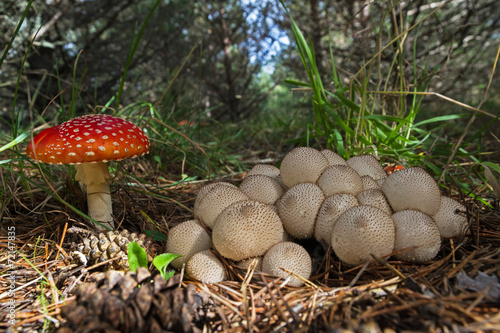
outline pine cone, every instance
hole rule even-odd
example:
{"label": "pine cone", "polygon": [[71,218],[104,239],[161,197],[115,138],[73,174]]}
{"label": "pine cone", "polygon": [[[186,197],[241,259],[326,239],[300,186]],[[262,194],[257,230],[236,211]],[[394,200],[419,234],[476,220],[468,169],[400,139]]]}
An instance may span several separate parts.
{"label": "pine cone", "polygon": [[198,311],[204,302],[201,295],[197,294],[195,286],[190,284],[184,289],[179,288],[180,276],[176,275],[167,282],[159,274],[151,281],[150,274],[145,268],[139,268],[137,273],[130,272],[109,271],[95,275],[95,282],[81,284],[75,291],[76,300],[62,308],[61,315],[66,321],[57,332],[61,333],[76,332],[162,332],[166,330],[176,332],[201,332],[202,317]]}
{"label": "pine cone", "polygon": [[135,242],[147,250],[151,242],[145,234],[138,234],[134,232],[131,233],[126,230],[120,232],[116,231],[101,232],[96,235],[94,234],[86,235],[81,243],[77,244],[73,244],[73,248],[85,255],[86,259],[92,264],[105,261],[112,258],[116,258],[108,268],[120,270],[129,270],[128,257],[128,244],[131,242]]}

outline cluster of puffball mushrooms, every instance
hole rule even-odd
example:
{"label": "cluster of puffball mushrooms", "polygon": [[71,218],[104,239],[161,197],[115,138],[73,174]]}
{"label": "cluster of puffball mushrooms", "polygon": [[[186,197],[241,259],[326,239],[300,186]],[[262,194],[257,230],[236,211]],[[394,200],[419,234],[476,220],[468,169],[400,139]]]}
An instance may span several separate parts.
{"label": "cluster of puffball mushrooms", "polygon": [[210,249],[216,250],[221,256],[234,261],[242,268],[254,267],[258,271],[283,278],[289,286],[301,286],[310,276],[312,269],[312,260],[306,249],[292,240],[297,239],[315,238],[326,247],[330,245],[339,259],[349,265],[364,264],[375,257],[386,258],[393,253],[396,260],[419,262],[431,260],[438,253],[441,243],[441,237],[455,237],[464,232],[468,224],[464,206],[456,200],[441,195],[438,185],[432,177],[420,167],[404,168],[388,175],[375,157],[368,155],[355,156],[347,160],[329,150],[318,151],[312,148],[300,147],[292,150],[284,158],[279,169],[273,165],[257,164],[248,173],[239,187],[226,182],[217,182],[206,185],[199,190],[194,206],[194,219],[183,222],[170,229],[167,242],[167,252],[184,256],[173,261],[172,265],[179,270],[184,264],[188,275],[206,283],[215,283],[225,280],[227,276],[223,265]]}

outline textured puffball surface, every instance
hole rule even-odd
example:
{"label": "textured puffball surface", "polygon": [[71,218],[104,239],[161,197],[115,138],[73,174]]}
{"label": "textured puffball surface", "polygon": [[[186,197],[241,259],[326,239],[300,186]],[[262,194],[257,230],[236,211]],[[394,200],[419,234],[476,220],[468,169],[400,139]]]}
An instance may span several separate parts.
{"label": "textured puffball surface", "polygon": [[379,183],[370,176],[366,175],[361,177],[363,185],[363,190],[376,189],[380,189],[380,187]]}
{"label": "textured puffball surface", "polygon": [[278,212],[284,227],[287,233],[296,238],[303,239],[312,237],[314,233],[314,227],[317,214],[325,198],[324,194],[317,185],[310,183],[300,183],[287,190],[287,191],[277,203]]}
{"label": "textured puffball surface", "polygon": [[372,155],[361,155],[355,156],[347,160],[347,164],[357,172],[361,176],[370,175],[373,179],[377,180],[386,178],[387,176],[385,171],[378,160]]}
{"label": "textured puffball surface", "polygon": [[208,250],[204,250],[193,255],[188,261],[186,267],[186,274],[202,282],[210,284],[219,282],[223,281],[227,279],[226,271],[221,261],[212,253]]}
{"label": "textured puffball surface", "polygon": [[[293,273],[306,279],[309,279],[312,269],[312,263],[311,258],[307,251],[300,245],[292,242],[281,242],[269,249],[264,256],[262,264],[262,271],[268,274],[279,277],[287,278],[291,275],[280,268],[280,267],[284,268]],[[300,280],[294,277],[286,284],[290,286],[302,286],[304,283]]]}
{"label": "textured puffball surface", "polygon": [[416,248],[410,249],[397,254],[394,257],[399,260],[418,262],[422,262],[430,260],[434,258],[439,250],[441,243],[441,239],[438,227],[435,221],[429,216],[419,211],[413,210],[403,210],[392,215],[396,231],[394,252],[407,248],[416,246]]}
{"label": "textured puffball surface", "polygon": [[342,193],[356,195],[363,190],[363,183],[360,175],[353,169],[348,166],[338,165],[327,167],[317,181],[318,186],[323,190],[325,196],[330,196],[336,194]]}
{"label": "textured puffball surface", "polygon": [[350,194],[336,194],[325,199],[318,213],[315,225],[315,231],[314,235],[316,240],[329,244],[330,242],[332,229],[338,217],[348,209],[356,206],[359,204],[357,198]]}
{"label": "textured puffball surface", "polygon": [[215,186],[220,185],[227,186],[235,188],[238,188],[235,185],[227,182],[216,182],[205,185],[198,190],[194,205],[194,209],[196,210],[202,198]]}
{"label": "textured puffball surface", "polygon": [[441,198],[441,204],[439,209],[433,217],[436,222],[442,237],[454,237],[458,236],[464,232],[468,225],[466,214],[466,207],[454,199],[443,196]]}
{"label": "textured puffball surface", "polygon": [[251,200],[247,200],[234,203],[229,206],[220,214],[215,223],[212,233],[212,238],[214,246],[221,255],[227,258],[238,261],[249,258],[263,255],[271,247],[281,241],[284,233],[282,224],[278,215],[271,206]]}
{"label": "textured puffball surface", "polygon": [[372,206],[380,209],[389,215],[392,215],[392,210],[386,198],[381,190],[375,189],[366,190],[358,194],[357,197],[360,205]]}
{"label": "textured puffball surface", "polygon": [[228,206],[236,202],[249,199],[247,195],[237,188],[219,184],[217,184],[210,189],[203,197],[200,201],[198,205],[194,210],[194,217],[202,221],[208,227],[212,229],[214,227],[215,221],[219,214]]}
{"label": "textured puffball surface", "polygon": [[282,180],[286,187],[290,188],[297,184],[306,182],[315,183],[325,168],[328,167],[328,161],[322,153],[315,149],[307,147],[297,147],[292,150],[283,158],[280,169],[280,175]]}
{"label": "textured puffball surface", "polygon": [[331,150],[325,149],[321,151],[320,152],[326,157],[329,166],[336,165],[343,165],[347,166],[348,165],[347,163],[341,156]]}
{"label": "textured puffball surface", "polygon": [[280,170],[276,167],[272,165],[262,164],[256,164],[249,172],[248,170],[247,176],[256,175],[264,175],[268,176],[272,178],[278,178],[280,174]]}
{"label": "textured puffball surface", "polygon": [[403,210],[418,210],[428,215],[432,216],[437,213],[440,206],[441,196],[439,188],[435,180],[423,169],[419,167],[412,167],[393,173],[386,178],[381,187],[381,188],[393,210],[396,212]]}
{"label": "textured puffball surface", "polygon": [[249,197],[249,199],[261,202],[266,204],[273,205],[284,193],[283,187],[279,184],[277,180],[265,175],[251,175],[246,177],[240,185],[239,189]]}
{"label": "textured puffball surface", "polygon": [[171,263],[174,268],[180,269],[184,263],[186,263],[194,254],[211,248],[212,244],[211,238],[197,220],[190,220],[181,223],[170,229],[168,234],[166,252],[169,253],[178,254],[183,256],[172,261]]}
{"label": "textured puffball surface", "polygon": [[393,252],[395,237],[395,228],[394,223],[391,217],[378,208],[367,206],[357,206],[349,209],[339,216],[332,230],[331,239],[331,245],[336,255],[344,262],[351,265],[356,265],[363,264],[367,261],[373,259],[371,253],[378,257],[382,257]]}
{"label": "textured puffball surface", "polygon": [[250,267],[256,260],[256,266],[255,271],[262,271],[262,268],[263,256],[258,256],[260,257],[255,257],[246,259],[238,262],[237,265],[237,266],[241,268],[246,269],[250,268]]}

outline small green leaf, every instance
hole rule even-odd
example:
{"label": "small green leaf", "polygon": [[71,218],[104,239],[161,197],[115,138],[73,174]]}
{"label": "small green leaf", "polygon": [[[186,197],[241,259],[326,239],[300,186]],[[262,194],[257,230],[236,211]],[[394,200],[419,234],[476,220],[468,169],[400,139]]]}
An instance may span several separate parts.
{"label": "small green leaf", "polygon": [[147,268],[147,264],[148,264],[146,251],[138,244],[135,242],[130,242],[128,246],[128,258],[130,270],[134,272],[137,271],[138,267],[143,267]]}
{"label": "small green leaf", "polygon": [[182,255],[173,254],[169,253],[167,253],[156,256],[153,261],[153,265],[157,268],[161,275],[165,280],[169,279],[174,275],[175,271],[171,270],[167,270],[167,268],[171,261],[178,258],[182,257]]}

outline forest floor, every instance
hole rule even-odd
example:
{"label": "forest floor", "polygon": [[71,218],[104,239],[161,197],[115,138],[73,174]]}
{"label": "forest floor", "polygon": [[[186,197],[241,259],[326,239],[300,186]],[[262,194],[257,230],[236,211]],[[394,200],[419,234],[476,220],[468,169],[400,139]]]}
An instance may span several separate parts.
{"label": "forest floor", "polygon": [[[223,261],[232,280],[207,286],[179,273],[169,282],[187,291],[195,289],[202,296],[197,303],[182,294],[179,299],[190,305],[189,309],[176,309],[173,300],[171,314],[183,316],[182,325],[172,331],[293,332],[349,332],[500,332],[500,212],[498,206],[488,207],[470,198],[455,194],[467,207],[470,227],[461,240],[444,239],[439,254],[431,261],[417,264],[390,260],[386,262],[373,260],[368,266],[349,267],[342,264],[330,249],[326,252],[315,240],[302,243],[312,254],[314,266],[312,276],[303,288],[282,286],[280,280],[251,270],[244,272],[227,259]],[[88,307],[96,306],[76,292],[83,282],[99,284],[105,264],[83,265],[72,251],[74,243],[81,241],[82,235],[68,232],[71,227],[90,228],[87,222],[62,203],[35,187],[27,187],[15,181],[10,190],[12,197],[4,208],[0,241],[0,329],[12,332],[118,332],[135,331],[128,326],[112,329],[103,324],[106,314],[85,309],[79,317],[63,309],[76,304]],[[151,182],[146,185],[116,185],[112,187],[115,217],[119,228],[139,232],[152,229],[167,235],[169,228],[192,217],[191,209],[198,189],[205,182],[197,182],[175,185],[164,178],[149,175],[138,163],[132,172]],[[52,186],[60,191],[66,200],[85,212],[85,202],[79,189],[62,170],[59,179],[53,180]],[[154,242],[149,250],[152,255],[163,253],[165,242]],[[238,183],[244,177],[244,173],[216,180]],[[158,304],[153,301],[143,315],[145,321]],[[9,324],[10,314],[15,303],[15,326]],[[43,182],[35,173],[32,178],[36,182]],[[154,277],[158,273],[151,265],[150,272]],[[101,326],[88,326],[92,323],[100,322]],[[136,282],[131,291],[139,289]],[[125,301],[122,307],[132,306]]]}

